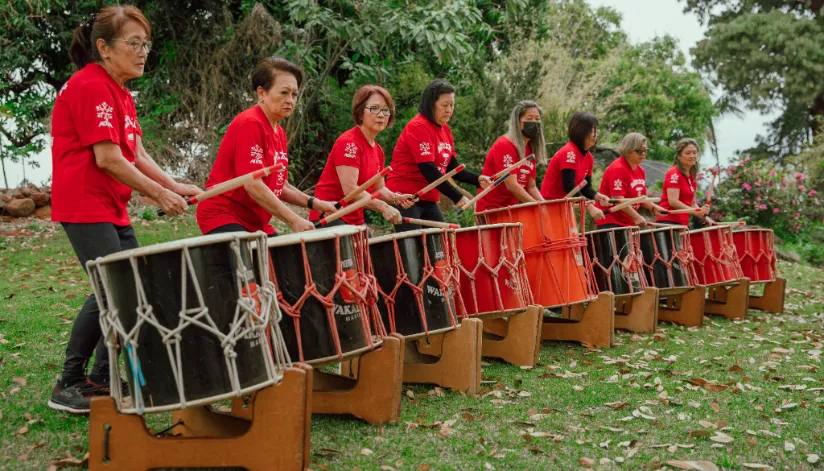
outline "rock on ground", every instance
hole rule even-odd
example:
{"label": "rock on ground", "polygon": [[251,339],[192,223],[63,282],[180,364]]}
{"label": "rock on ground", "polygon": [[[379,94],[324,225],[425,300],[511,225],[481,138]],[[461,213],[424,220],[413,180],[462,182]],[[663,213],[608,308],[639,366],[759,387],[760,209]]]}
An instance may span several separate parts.
{"label": "rock on ground", "polygon": [[14,217],[25,217],[29,216],[34,213],[36,207],[35,203],[32,199],[28,198],[22,199],[15,199],[8,204],[6,209],[9,214]]}

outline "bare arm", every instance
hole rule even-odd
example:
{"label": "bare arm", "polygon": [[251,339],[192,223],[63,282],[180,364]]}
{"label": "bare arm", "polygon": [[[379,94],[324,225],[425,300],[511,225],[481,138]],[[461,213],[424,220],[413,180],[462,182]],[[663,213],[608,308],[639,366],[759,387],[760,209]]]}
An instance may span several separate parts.
{"label": "bare arm", "polygon": [[143,173],[138,169],[137,164],[133,165],[123,157],[119,146],[111,141],[103,141],[93,145],[93,150],[97,166],[119,182],[153,199],[164,212],[171,215],[178,215],[183,213],[187,206],[185,200],[177,194],[166,188]]}
{"label": "bare arm", "polygon": [[527,185],[527,192],[533,197],[535,201],[544,201],[544,198],[541,196],[540,191],[537,187],[536,183],[535,178],[529,178]]}
{"label": "bare arm", "polygon": [[525,189],[521,187],[517,180],[517,177],[513,178],[508,178],[503,181],[506,187],[510,192],[514,196],[522,203],[528,202],[532,202],[536,201]]}

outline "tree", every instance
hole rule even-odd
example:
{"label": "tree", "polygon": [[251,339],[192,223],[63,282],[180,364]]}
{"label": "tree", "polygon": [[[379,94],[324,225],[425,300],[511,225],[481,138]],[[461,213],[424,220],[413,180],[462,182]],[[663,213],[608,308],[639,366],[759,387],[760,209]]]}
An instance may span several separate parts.
{"label": "tree", "polygon": [[675,152],[675,143],[683,137],[693,137],[703,144],[716,114],[716,109],[699,75],[687,68],[684,56],[680,50],[676,39],[670,36],[664,36],[639,45],[628,47],[607,87],[602,92],[602,99],[611,96],[615,88],[622,87],[623,91],[615,107],[603,118],[603,126],[616,140],[631,132],[640,132],[648,138],[649,158],[656,160],[671,160]]}
{"label": "tree", "polygon": [[758,153],[771,155],[780,159],[797,152],[812,141],[812,137],[824,134],[824,54],[824,0],[686,0],[685,11],[697,13],[709,26],[706,36],[693,50],[696,66],[711,76],[714,84],[723,87],[722,111],[748,106],[765,113],[780,109],[781,115],[771,125],[770,135],[760,139]]}

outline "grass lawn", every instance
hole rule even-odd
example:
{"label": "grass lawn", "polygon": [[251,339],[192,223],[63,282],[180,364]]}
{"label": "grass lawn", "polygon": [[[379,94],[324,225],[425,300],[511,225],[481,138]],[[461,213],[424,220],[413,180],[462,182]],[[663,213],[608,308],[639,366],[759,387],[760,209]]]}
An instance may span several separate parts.
{"label": "grass lawn", "polygon": [[[573,344],[544,342],[537,368],[525,370],[493,360],[483,367],[485,389],[476,398],[416,384],[405,387],[400,424],[381,427],[336,417],[314,417],[312,423],[312,470],[424,470],[653,469],[680,469],[666,463],[671,460],[705,460],[728,470],[762,469],[797,470],[824,469],[824,370],[821,363],[824,335],[824,271],[799,264],[780,263],[780,272],[790,280],[785,314],[773,315],[752,311],[746,320],[731,322],[718,317],[708,318],[702,328],[692,329],[663,323],[654,336],[618,332],[614,348],[594,352]],[[91,288],[59,226],[33,224],[30,237],[0,238],[0,470],[45,469],[50,461],[71,455],[80,458],[88,451],[88,419],[52,411],[45,406],[61,366],[72,321]],[[134,223],[141,245],[198,235],[193,217]],[[150,425],[158,429],[169,422],[169,415],[152,416]]]}

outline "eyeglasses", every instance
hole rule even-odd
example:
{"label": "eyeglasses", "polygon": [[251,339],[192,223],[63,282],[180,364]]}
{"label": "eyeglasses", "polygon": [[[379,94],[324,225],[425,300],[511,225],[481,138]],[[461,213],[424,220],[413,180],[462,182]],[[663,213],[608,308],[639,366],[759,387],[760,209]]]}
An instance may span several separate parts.
{"label": "eyeglasses", "polygon": [[635,151],[640,155],[646,155],[648,153],[648,149],[646,148],[638,150]]}
{"label": "eyeglasses", "polygon": [[125,43],[130,46],[133,51],[138,54],[145,49],[146,53],[150,53],[152,46],[152,41],[129,40],[119,39],[115,39],[112,41],[120,41]]}
{"label": "eyeglasses", "polygon": [[388,108],[381,108],[376,105],[374,105],[367,108],[366,108],[371,114],[375,115],[382,114],[386,116],[391,116],[392,112],[392,109]]}

